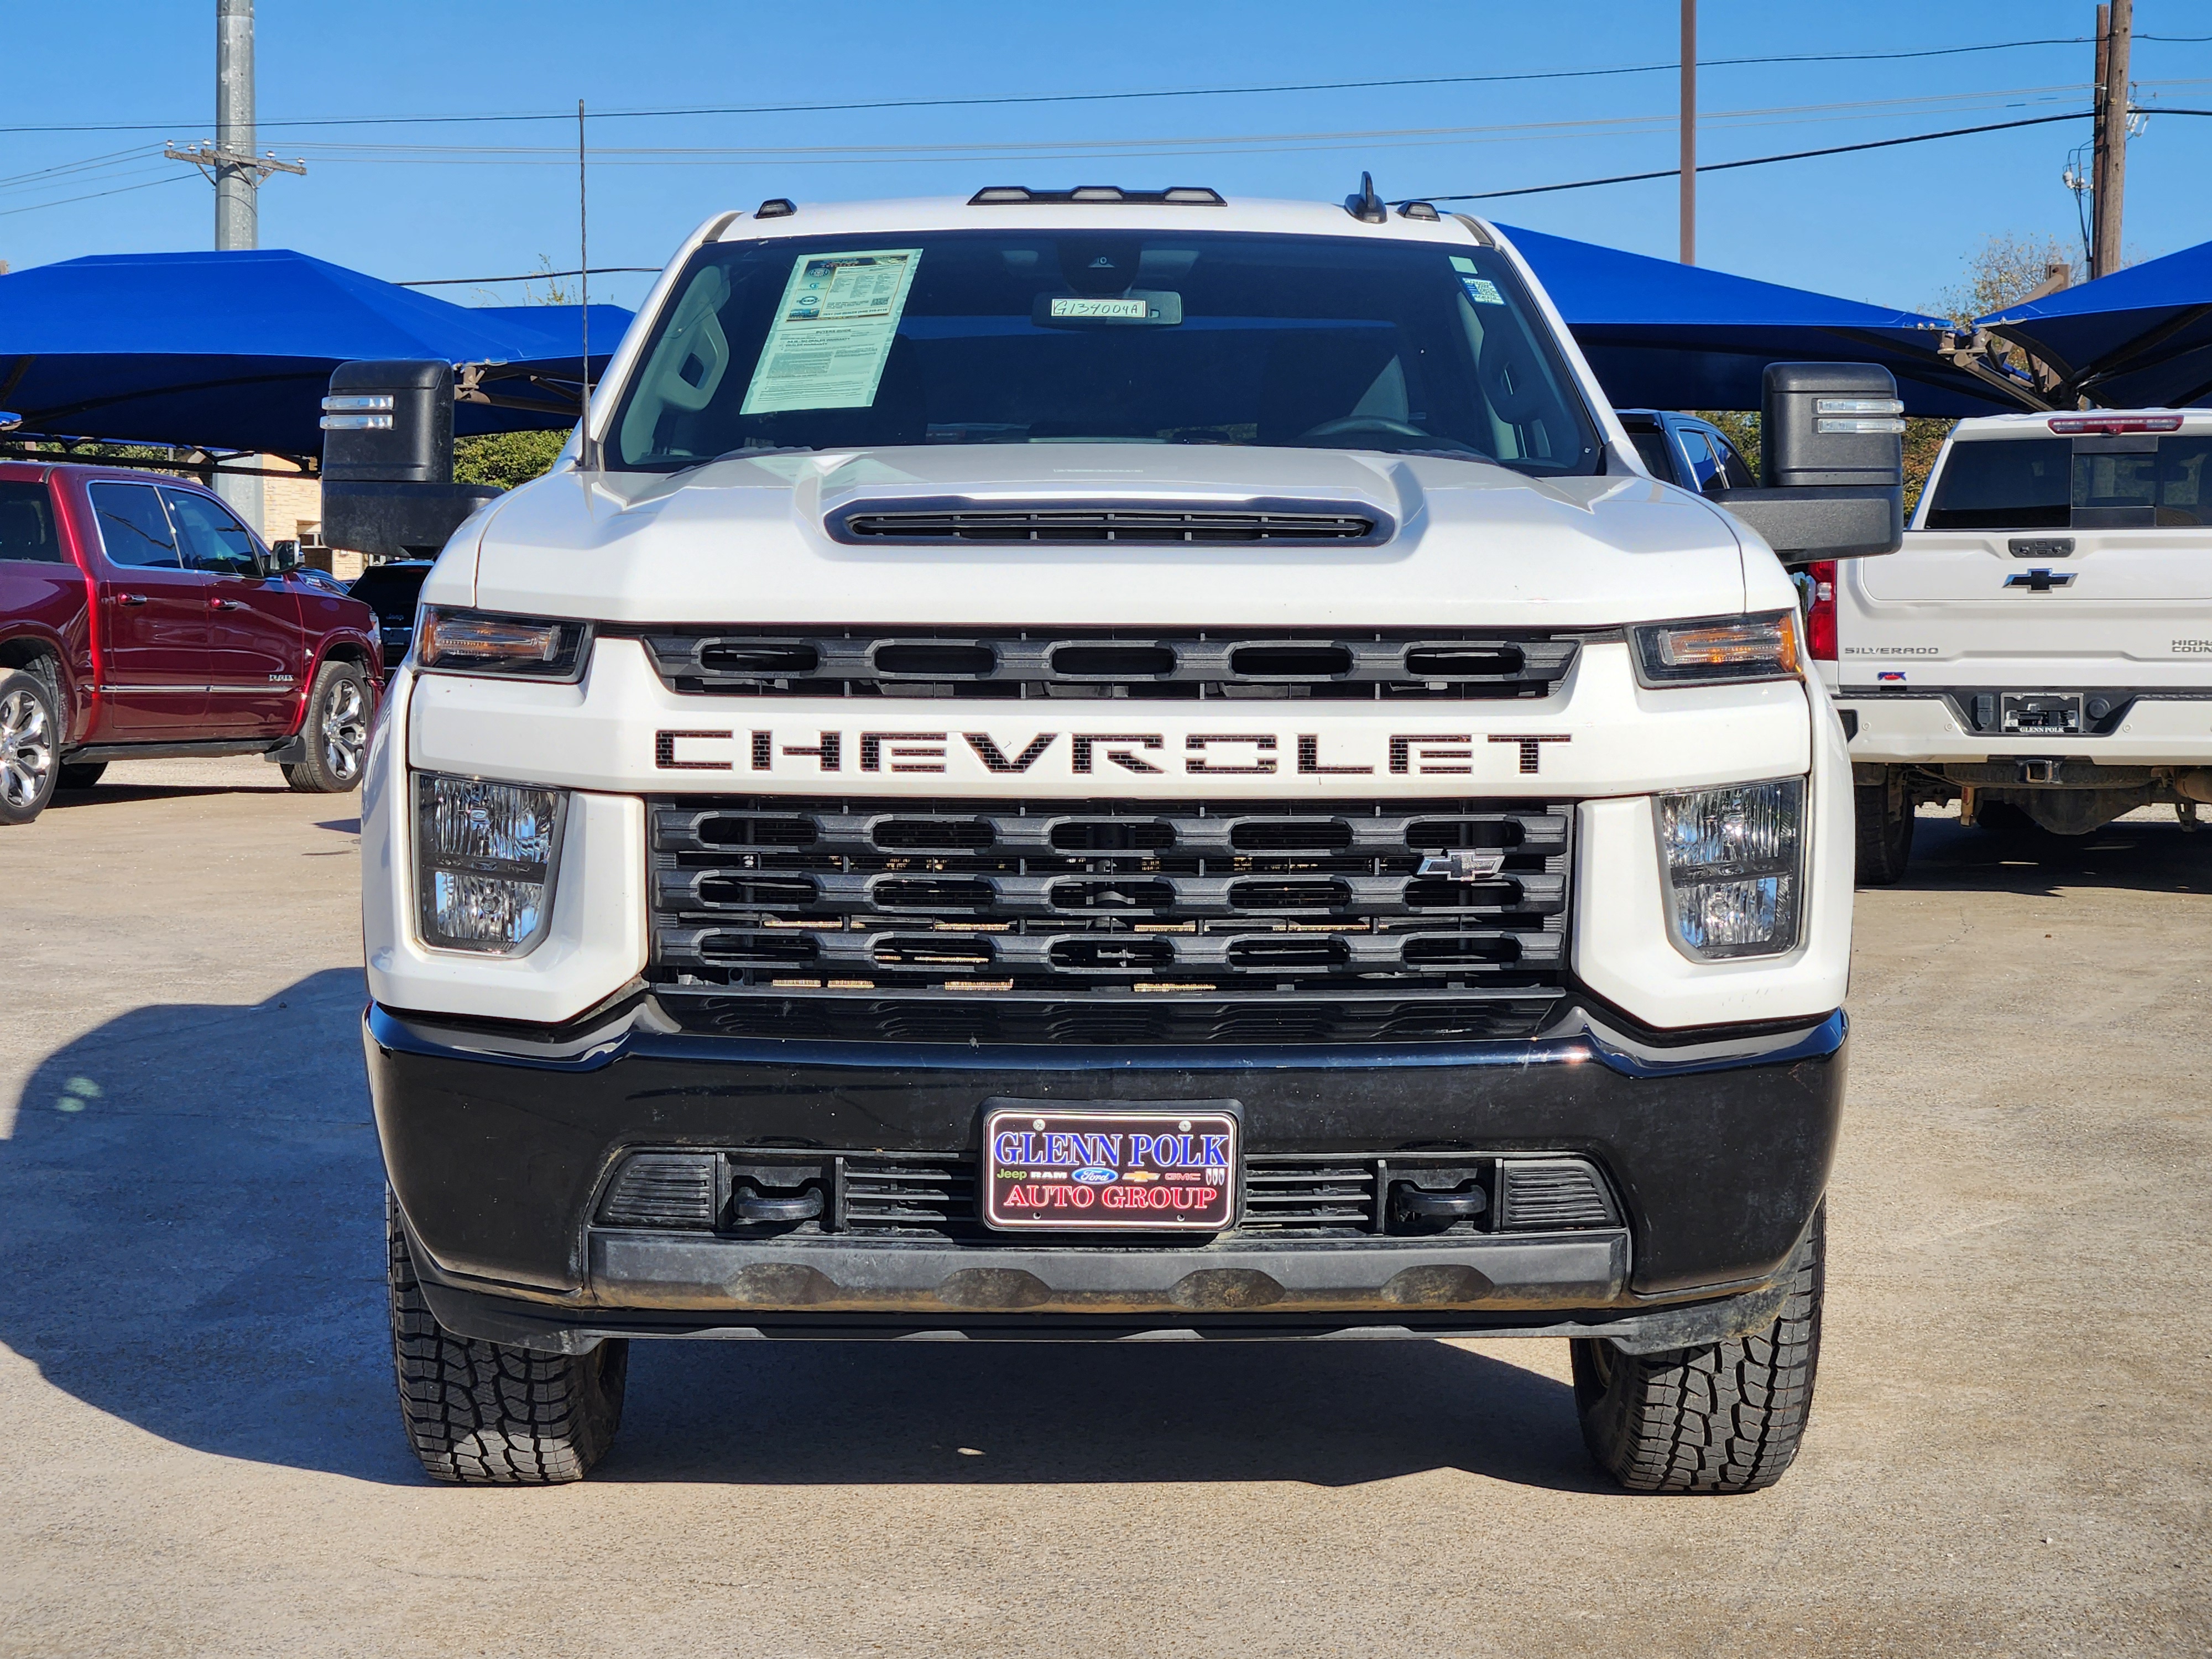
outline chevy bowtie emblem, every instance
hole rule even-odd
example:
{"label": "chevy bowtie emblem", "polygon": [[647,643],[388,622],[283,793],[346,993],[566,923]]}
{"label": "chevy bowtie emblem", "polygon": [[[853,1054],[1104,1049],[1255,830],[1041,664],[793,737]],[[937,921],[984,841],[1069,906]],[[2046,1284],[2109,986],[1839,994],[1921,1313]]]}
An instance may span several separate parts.
{"label": "chevy bowtie emblem", "polygon": [[2075,572],[2056,572],[2048,568],[2038,568],[2008,576],[2004,583],[2007,588],[2025,588],[2036,592],[2044,592],[2070,586],[2075,580]]}
{"label": "chevy bowtie emblem", "polygon": [[1419,876],[1462,881],[1492,879],[1503,872],[1505,854],[1501,851],[1461,851],[1425,856],[1418,868]]}

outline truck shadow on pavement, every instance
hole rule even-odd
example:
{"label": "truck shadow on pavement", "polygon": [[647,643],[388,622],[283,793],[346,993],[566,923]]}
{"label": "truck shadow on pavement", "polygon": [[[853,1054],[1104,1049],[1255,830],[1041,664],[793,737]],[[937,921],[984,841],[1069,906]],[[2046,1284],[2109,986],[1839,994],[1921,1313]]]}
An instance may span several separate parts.
{"label": "truck shadow on pavement", "polygon": [[2154,893],[2212,892],[2212,819],[2203,830],[2190,833],[2172,817],[2115,820],[2090,836],[2068,839],[2039,833],[2001,834],[1962,825],[1954,818],[1923,815],[1917,820],[1912,858],[1896,891],[1997,891],[2052,896],[2070,890],[2102,889]]}
{"label": "truck shadow on pavement", "polygon": [[[379,1161],[360,1054],[361,974],[333,970],[311,975],[261,1005],[151,1005],[113,1019],[50,1055],[29,1077],[0,1157],[0,1341],[35,1365],[47,1383],[133,1427],[199,1452],[396,1485],[425,1484],[401,1432],[389,1363]],[[1566,1385],[1489,1355],[1428,1341],[1200,1345],[854,1344],[726,1341],[635,1345],[623,1431],[594,1480],[783,1485],[1268,1480],[1345,1486],[1444,1467],[1557,1490],[1606,1490],[1584,1458]]]}

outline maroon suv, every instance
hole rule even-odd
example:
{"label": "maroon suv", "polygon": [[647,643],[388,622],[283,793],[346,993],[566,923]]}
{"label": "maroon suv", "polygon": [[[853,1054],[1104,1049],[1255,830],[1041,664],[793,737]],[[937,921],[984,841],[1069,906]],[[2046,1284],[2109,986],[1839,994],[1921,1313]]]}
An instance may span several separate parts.
{"label": "maroon suv", "polygon": [[261,753],[280,764],[292,788],[340,793],[357,788],[382,659],[376,618],[367,605],[301,580],[294,546],[271,550],[211,492],[183,480],[101,466],[0,461],[0,824],[29,822],[60,787],[90,787],[112,759]]}

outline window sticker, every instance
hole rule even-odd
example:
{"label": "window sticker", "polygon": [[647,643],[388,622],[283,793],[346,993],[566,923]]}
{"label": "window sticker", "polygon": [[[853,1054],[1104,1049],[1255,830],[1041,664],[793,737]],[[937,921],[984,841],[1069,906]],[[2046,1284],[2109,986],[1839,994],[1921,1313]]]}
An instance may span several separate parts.
{"label": "window sticker", "polygon": [[873,403],[922,251],[904,249],[799,256],[740,410],[746,416],[789,410],[868,407]]}
{"label": "window sticker", "polygon": [[1473,259],[1464,256],[1450,256],[1450,263],[1454,270],[1463,276],[1479,275],[1480,268]]}
{"label": "window sticker", "polygon": [[1505,300],[1494,283],[1488,279],[1474,276],[1462,275],[1460,281],[1468,296],[1474,304],[1504,307]]}

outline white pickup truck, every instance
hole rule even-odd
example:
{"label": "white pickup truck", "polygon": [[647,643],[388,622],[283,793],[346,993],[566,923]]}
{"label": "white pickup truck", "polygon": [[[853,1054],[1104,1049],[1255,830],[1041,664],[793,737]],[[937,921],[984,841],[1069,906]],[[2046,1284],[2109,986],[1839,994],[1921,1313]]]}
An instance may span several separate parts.
{"label": "white pickup truck", "polygon": [[[1770,484],[1710,497],[1653,478],[1523,260],[1495,228],[1422,204],[1229,203],[1211,190],[1000,189],[972,198],[721,213],[689,240],[642,307],[563,462],[459,525],[422,588],[420,621],[372,744],[363,808],[368,1062],[388,1176],[394,1348],[408,1433],[428,1471],[454,1482],[576,1479],[612,1437],[634,1337],[1139,1339],[1487,1332],[1570,1339],[1585,1439],[1602,1468],[1643,1491],[1747,1491],[1781,1475],[1809,1411],[1820,1332],[1823,1200],[1844,1088],[1853,831],[1844,734],[1802,657],[1796,589],[1774,553],[1887,552],[1900,532],[1894,385],[1859,364],[1778,365],[1768,371]],[[326,468],[420,455],[418,364],[343,370]]]}
{"label": "white pickup truck", "polygon": [[2212,412],[2100,410],[1962,421],[1941,453],[1899,555],[1812,571],[1818,592],[1808,618],[1812,647],[1850,737],[1859,822],[1859,879],[1893,883],[1907,866],[1916,805],[1960,800],[1964,819],[1993,830],[2080,836],[2139,806],[2171,802],[2188,822],[2212,793]]}

